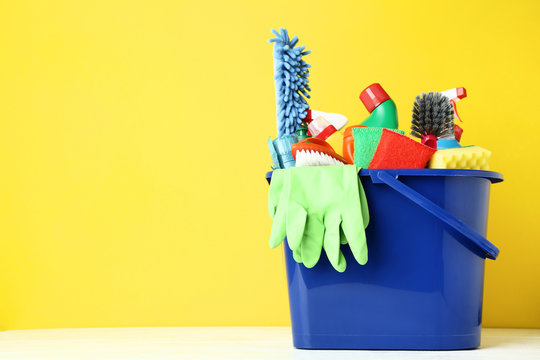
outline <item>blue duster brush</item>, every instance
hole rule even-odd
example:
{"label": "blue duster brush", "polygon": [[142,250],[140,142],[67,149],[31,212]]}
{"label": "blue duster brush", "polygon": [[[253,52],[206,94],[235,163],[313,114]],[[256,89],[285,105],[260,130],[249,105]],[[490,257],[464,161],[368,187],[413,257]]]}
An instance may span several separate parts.
{"label": "blue duster brush", "polygon": [[284,135],[294,134],[307,114],[308,105],[306,99],[310,97],[308,93],[310,90],[308,83],[309,71],[310,66],[301,58],[311,52],[305,50],[305,46],[294,47],[298,44],[298,38],[296,35],[290,40],[286,29],[280,28],[280,32],[273,29],[271,30],[277,37],[269,40],[269,42],[274,43],[273,55],[274,61],[274,74],[277,108],[277,122],[278,138]]}

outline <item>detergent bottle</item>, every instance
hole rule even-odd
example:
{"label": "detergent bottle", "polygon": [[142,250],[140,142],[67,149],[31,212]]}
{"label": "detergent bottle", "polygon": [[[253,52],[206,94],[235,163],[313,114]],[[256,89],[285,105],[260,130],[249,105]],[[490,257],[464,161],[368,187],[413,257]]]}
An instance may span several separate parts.
{"label": "detergent bottle", "polygon": [[342,145],[342,154],[348,164],[354,164],[354,147],[353,128],[360,127],[378,127],[392,129],[398,129],[398,123],[396,105],[379,83],[374,83],[363,90],[360,95],[360,99],[366,108],[370,112],[370,116],[359,125],[353,125],[346,128],[344,134]]}
{"label": "detergent bottle", "polygon": [[360,99],[366,108],[370,112],[370,116],[361,123],[361,125],[372,127],[379,127],[391,129],[395,129],[398,128],[397,110],[394,102],[379,83],[374,83],[362,91],[360,95]]}

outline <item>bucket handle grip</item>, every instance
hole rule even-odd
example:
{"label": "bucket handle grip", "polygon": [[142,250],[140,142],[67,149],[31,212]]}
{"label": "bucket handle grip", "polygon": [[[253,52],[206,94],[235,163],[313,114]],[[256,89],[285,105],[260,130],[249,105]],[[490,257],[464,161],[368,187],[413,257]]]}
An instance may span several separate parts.
{"label": "bucket handle grip", "polygon": [[424,209],[451,227],[480,248],[487,258],[495,260],[499,254],[499,250],[495,245],[490,242],[483,236],[473,229],[433,202],[400,181],[395,177],[385,171],[378,171],[371,176],[374,183],[384,183],[396,191]]}

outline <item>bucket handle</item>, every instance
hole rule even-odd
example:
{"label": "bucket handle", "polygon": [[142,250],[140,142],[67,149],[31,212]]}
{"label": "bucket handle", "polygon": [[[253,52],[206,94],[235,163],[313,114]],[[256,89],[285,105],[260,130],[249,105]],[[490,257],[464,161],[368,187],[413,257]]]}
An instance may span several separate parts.
{"label": "bucket handle", "polygon": [[385,171],[377,171],[371,176],[373,183],[384,183],[396,191],[424,209],[445,223],[458,232],[481,249],[486,258],[492,259],[496,259],[499,253],[499,249],[495,245],[490,242],[483,236],[473,229],[433,202],[401,182],[395,177]]}

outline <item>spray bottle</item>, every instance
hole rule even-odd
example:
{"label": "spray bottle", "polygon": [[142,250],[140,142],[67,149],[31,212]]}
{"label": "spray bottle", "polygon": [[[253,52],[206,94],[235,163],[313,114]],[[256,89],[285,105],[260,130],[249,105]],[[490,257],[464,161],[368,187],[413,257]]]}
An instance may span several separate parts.
{"label": "spray bottle", "polygon": [[[457,120],[462,121],[457,112],[456,102],[466,97],[467,97],[467,93],[465,87],[457,87],[459,88],[454,88],[441,92],[445,96],[450,99],[454,113],[454,116]],[[454,129],[455,135],[455,139],[459,142],[463,133],[463,129],[459,125],[455,124]]]}
{"label": "spray bottle", "polygon": [[335,113],[327,113],[315,110],[308,110],[306,118],[304,120],[307,124],[307,128],[311,136],[318,139],[326,141],[339,156],[340,154],[342,148],[343,134],[341,130],[349,120],[343,115]]}

